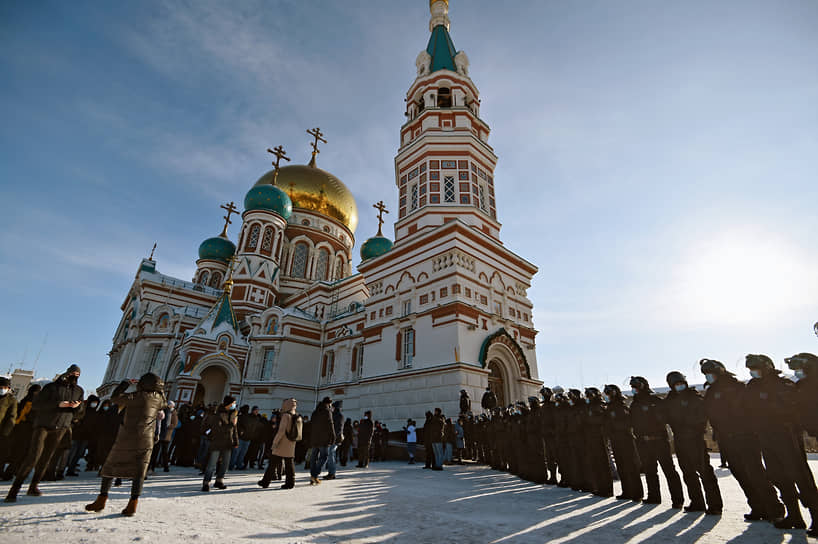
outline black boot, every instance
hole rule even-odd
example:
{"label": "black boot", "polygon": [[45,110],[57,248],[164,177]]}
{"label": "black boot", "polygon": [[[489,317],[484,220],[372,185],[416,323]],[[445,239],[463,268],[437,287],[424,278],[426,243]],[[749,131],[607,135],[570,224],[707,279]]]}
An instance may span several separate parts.
{"label": "black boot", "polygon": [[4,501],[4,502],[9,503],[16,502],[18,494],[22,486],[22,482],[15,481],[12,485]]}

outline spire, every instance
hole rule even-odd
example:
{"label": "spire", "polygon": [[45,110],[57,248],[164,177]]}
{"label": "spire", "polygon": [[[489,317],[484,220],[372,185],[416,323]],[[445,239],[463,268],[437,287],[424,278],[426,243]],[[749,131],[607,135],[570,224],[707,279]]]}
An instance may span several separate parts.
{"label": "spire", "polygon": [[286,153],[281,145],[280,145],[273,149],[268,148],[267,151],[275,156],[276,160],[272,164],[274,167],[274,172],[273,185],[276,185],[277,177],[279,170],[279,163],[282,158],[287,161],[290,161],[290,158],[286,156]]}
{"label": "spire", "polygon": [[430,0],[431,19],[429,24],[431,35],[427,46],[426,51],[431,59],[429,66],[429,72],[446,69],[452,71],[457,71],[455,62],[456,50],[449,33],[450,22],[448,15],[448,0]]}
{"label": "spire", "polygon": [[325,136],[321,133],[320,128],[317,127],[313,129],[308,129],[306,132],[315,138],[311,145],[313,149],[311,159],[308,166],[316,167],[316,155],[321,152],[318,148],[318,142],[320,141],[327,144],[327,140],[322,137]]}

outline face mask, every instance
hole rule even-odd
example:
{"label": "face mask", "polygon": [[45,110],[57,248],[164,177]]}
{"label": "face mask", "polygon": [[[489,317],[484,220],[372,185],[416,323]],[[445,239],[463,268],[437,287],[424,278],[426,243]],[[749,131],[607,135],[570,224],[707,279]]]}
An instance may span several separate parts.
{"label": "face mask", "polygon": [[708,384],[711,384],[715,383],[716,379],[716,376],[712,374],[706,374],[705,377],[705,379]]}
{"label": "face mask", "polygon": [[228,408],[228,410],[235,410],[236,408],[236,404],[234,401]]}
{"label": "face mask", "polygon": [[603,395],[603,398],[604,402],[608,403],[610,400],[608,395]]}
{"label": "face mask", "polygon": [[688,387],[684,384],[683,384],[679,383],[681,384],[677,384],[673,387],[676,392],[681,392],[683,391]]}
{"label": "face mask", "polygon": [[98,404],[99,403],[94,402],[92,403],[90,403],[90,408],[96,408]]}
{"label": "face mask", "polygon": [[9,390],[8,388],[0,388],[0,396],[5,396],[7,393],[8,395]]}
{"label": "face mask", "polygon": [[574,405],[574,401],[572,400],[567,401],[570,403],[568,404],[572,406]]}
{"label": "face mask", "polygon": [[757,379],[762,377],[762,375],[761,371],[757,370],[750,370],[750,374],[752,378],[756,378]]}
{"label": "face mask", "polygon": [[78,382],[79,376],[75,375],[69,375],[67,379],[68,383],[72,385],[76,385]]}
{"label": "face mask", "polygon": [[585,401],[586,399],[586,404],[590,404],[591,400],[592,399],[586,398]]}
{"label": "face mask", "polygon": [[796,379],[796,380],[800,380],[806,377],[806,372],[802,369],[797,369],[794,371],[794,375]]}
{"label": "face mask", "polygon": [[190,420],[195,420],[195,417],[197,416],[190,416]]}
{"label": "face mask", "polygon": [[110,407],[111,406],[105,406],[101,409],[103,409],[103,411],[108,411]]}
{"label": "face mask", "polygon": [[635,397],[636,394],[637,396],[638,390],[634,388],[633,390],[632,388],[632,393]]}

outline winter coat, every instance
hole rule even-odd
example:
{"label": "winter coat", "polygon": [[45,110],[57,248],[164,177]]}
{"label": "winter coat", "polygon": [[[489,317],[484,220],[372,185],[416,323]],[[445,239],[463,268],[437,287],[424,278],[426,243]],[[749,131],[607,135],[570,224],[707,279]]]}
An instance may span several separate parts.
{"label": "winter coat", "polygon": [[808,433],[814,437],[818,437],[818,376],[812,375],[808,375],[796,383],[796,406],[797,412],[801,418],[800,422],[802,426]]}
{"label": "winter coat", "polygon": [[667,438],[666,417],[664,402],[661,398],[654,394],[643,392],[639,392],[634,397],[630,407],[631,422],[634,434],[638,438],[646,437],[651,438]]}
{"label": "winter coat", "polygon": [[431,443],[444,443],[445,419],[443,415],[433,415],[428,424],[424,430],[424,436],[427,432]]}
{"label": "winter coat", "polygon": [[463,427],[458,423],[454,423],[455,439],[455,448],[461,449],[465,447],[464,438],[465,434]]}
{"label": "winter coat", "polygon": [[343,442],[344,438],[344,419],[343,415],[341,411],[341,406],[337,401],[333,406],[332,418],[335,435],[335,444],[339,445]]}
{"label": "winter coat", "polygon": [[309,443],[311,447],[319,447],[328,446],[334,444],[336,439],[332,415],[328,404],[320,403],[312,414],[311,418],[310,441]]}
{"label": "winter coat", "polygon": [[705,413],[703,400],[700,394],[693,388],[688,388],[680,392],[673,390],[669,392],[664,402],[668,421],[675,437],[698,438],[703,438],[705,431],[707,418]]}
{"label": "winter coat", "polygon": [[0,437],[6,437],[10,435],[15,424],[17,416],[17,401],[13,394],[10,391],[0,398]]}
{"label": "winter coat", "polygon": [[218,451],[230,449],[238,446],[237,417],[237,412],[234,408],[229,410],[223,406],[219,406],[216,413],[208,415],[205,419],[203,426],[204,434],[210,441],[209,447],[211,451]]}
{"label": "winter coat", "polygon": [[774,373],[761,377],[752,379],[746,384],[744,405],[745,417],[754,422],[754,429],[757,435],[778,433],[786,429],[791,431],[798,427],[798,418],[796,412],[796,391],[795,384],[790,380]]}
{"label": "winter coat", "polygon": [[255,428],[256,417],[249,413],[241,413],[238,417],[237,428],[239,439],[245,441],[250,441],[253,439],[252,434]]}
{"label": "winter coat", "polygon": [[35,412],[34,428],[43,427],[49,429],[63,429],[70,428],[75,412],[80,408],[60,408],[59,404],[63,401],[82,401],[84,397],[84,390],[78,385],[73,385],[68,382],[67,377],[63,375],[53,382],[46,385],[36,397],[33,408]]}
{"label": "winter coat", "polygon": [[165,419],[163,420],[164,432],[160,432],[159,440],[169,442],[172,440],[174,430],[175,430],[179,422],[178,413],[176,409],[167,408],[165,411],[166,415]]}
{"label": "winter coat", "polygon": [[704,405],[705,413],[718,437],[727,437],[735,435],[753,435],[753,422],[746,417],[744,405],[745,395],[745,385],[731,375],[722,375],[712,384],[707,389],[704,396]]}
{"label": "winter coat", "polygon": [[363,444],[370,444],[372,440],[374,433],[374,425],[371,419],[364,418],[359,422],[358,431],[358,440],[359,446]]}
{"label": "winter coat", "polygon": [[295,415],[295,408],[292,399],[285,399],[282,404],[281,412],[279,418],[279,422],[278,430],[273,440],[271,450],[272,455],[284,458],[293,458],[295,455],[295,450],[296,442],[287,438],[286,433],[290,428],[292,424],[292,420]]}
{"label": "winter coat", "polygon": [[102,477],[137,479],[144,478],[149,464],[154,443],[154,437],[158,412],[167,406],[162,390],[156,391],[138,390],[133,393],[124,393],[126,381],[114,391],[111,399],[121,410],[125,410],[124,420],[111,450],[99,472]]}

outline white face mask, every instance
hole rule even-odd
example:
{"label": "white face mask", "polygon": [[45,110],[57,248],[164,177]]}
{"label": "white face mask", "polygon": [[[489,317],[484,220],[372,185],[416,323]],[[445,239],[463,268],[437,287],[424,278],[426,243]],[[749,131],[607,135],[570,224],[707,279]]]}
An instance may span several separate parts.
{"label": "white face mask", "polygon": [[0,388],[0,396],[5,396],[7,393],[8,395],[9,390],[8,388]]}
{"label": "white face mask", "polygon": [[191,417],[190,415],[190,420],[195,420],[195,417],[197,416],[193,415]]}
{"label": "white face mask", "polygon": [[806,372],[802,369],[797,369],[794,371],[794,375],[796,379],[796,380],[800,380],[806,377]]}
{"label": "white face mask", "polygon": [[638,390],[634,388],[633,390],[632,388],[632,393],[635,397],[636,394],[637,396]]}
{"label": "white face mask", "polygon": [[750,374],[752,378],[756,378],[757,379],[762,377],[762,375],[761,371],[757,370],[750,370]]}
{"label": "white face mask", "polygon": [[609,396],[607,395],[603,395],[603,399],[606,403],[610,402]]}
{"label": "white face mask", "polygon": [[592,399],[586,398],[585,401],[586,399],[586,404],[590,404],[591,400]]}
{"label": "white face mask", "polygon": [[228,408],[228,410],[232,410],[236,409],[236,404],[234,401]]}
{"label": "white face mask", "polygon": [[97,407],[98,403],[94,402],[93,403],[89,403],[91,404],[89,405],[92,409]]}
{"label": "white face mask", "polygon": [[712,384],[715,383],[716,379],[715,375],[711,374],[706,374],[705,377],[705,379],[708,384]]}
{"label": "white face mask", "polygon": [[568,401],[569,405],[573,406],[574,405],[574,401],[572,400],[570,400]]}
{"label": "white face mask", "polygon": [[677,384],[674,386],[674,390],[677,392],[681,392],[685,390],[687,386],[684,384],[683,384],[679,383],[681,384]]}

